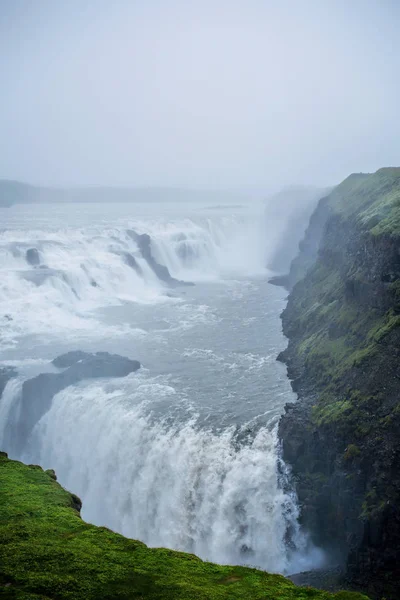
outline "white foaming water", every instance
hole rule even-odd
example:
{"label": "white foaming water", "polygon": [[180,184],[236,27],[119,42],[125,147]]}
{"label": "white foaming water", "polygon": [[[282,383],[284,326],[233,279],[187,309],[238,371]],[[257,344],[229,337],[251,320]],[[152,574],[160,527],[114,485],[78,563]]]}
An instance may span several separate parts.
{"label": "white foaming water", "polygon": [[[56,470],[60,483],[83,498],[83,518],[154,546],[164,546],[189,551],[216,562],[247,564],[278,572],[301,571],[321,564],[322,555],[310,545],[298,526],[298,507],[278,451],[276,425],[285,403],[293,399],[284,368],[273,359],[285,345],[278,316],[284,305],[284,292],[266,283],[263,265],[268,243],[257,211],[190,209],[189,216],[181,217],[185,207],[157,205],[144,209],[135,207],[83,206],[75,213],[77,207],[27,207],[10,210],[8,228],[0,233],[0,355],[4,364],[17,366],[19,376],[8,383],[0,400],[0,448],[15,458]],[[18,438],[23,380],[50,369],[49,360],[62,351],[78,349],[105,350],[139,359],[145,367],[125,378],[82,382],[55,395],[50,410],[37,422],[28,440]],[[177,279],[196,282],[196,286],[168,291],[144,260],[129,230],[150,234],[153,257]],[[28,265],[25,250],[37,248],[41,266]],[[127,253],[137,261],[141,275],[127,261]]]}
{"label": "white foaming water", "polygon": [[[292,572],[306,568],[315,563],[318,554],[307,549],[307,540],[299,530],[297,508],[294,495],[283,491],[278,482],[276,430],[262,427],[250,442],[240,444],[234,427],[228,428],[219,433],[198,426],[195,418],[171,423],[167,417],[152,419],[146,404],[134,404],[135,395],[145,383],[129,376],[122,386],[115,383],[80,385],[61,392],[55,398],[51,409],[36,426],[23,459],[28,462],[38,462],[45,468],[54,468],[63,484],[83,498],[83,517],[92,522],[105,525],[130,537],[138,538],[151,546],[164,546],[194,553],[205,559],[228,564],[248,564],[275,572]],[[147,394],[163,396],[166,402],[173,400],[174,391],[171,387],[148,383]],[[286,545],[288,529],[291,537],[291,546]]]}
{"label": "white foaming water", "polygon": [[13,441],[12,439],[16,433],[20,414],[20,404],[21,390],[23,381],[19,378],[15,378],[10,380],[6,386],[1,397],[0,408],[0,447],[13,452]]}
{"label": "white foaming water", "polygon": [[[30,334],[48,334],[65,331],[79,333],[80,337],[127,335],[127,328],[104,328],[93,312],[100,307],[117,305],[126,302],[136,302],[148,304],[175,301],[166,295],[166,285],[159,280],[142,256],[136,243],[129,234],[129,230],[150,234],[152,254],[157,261],[166,266],[173,277],[194,282],[218,279],[222,277],[264,273],[264,242],[258,217],[240,216],[217,216],[213,218],[159,219],[131,220],[115,227],[105,226],[73,229],[5,230],[0,235],[0,318],[3,330],[1,342],[3,346],[15,344],[15,337]],[[40,264],[33,267],[27,263],[26,252],[30,247],[39,251]],[[127,253],[134,257],[141,270],[140,274],[127,263]]]}

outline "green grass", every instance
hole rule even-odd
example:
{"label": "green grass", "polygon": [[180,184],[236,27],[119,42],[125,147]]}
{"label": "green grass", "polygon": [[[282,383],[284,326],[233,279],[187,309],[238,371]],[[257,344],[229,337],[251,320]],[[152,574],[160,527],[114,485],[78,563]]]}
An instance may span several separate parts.
{"label": "green grass", "polygon": [[330,204],[333,211],[347,217],[355,215],[360,222],[375,236],[386,234],[393,236],[400,236],[400,168],[383,168],[372,174],[353,174],[334,189],[330,196]]}
{"label": "green grass", "polygon": [[98,527],[85,523],[74,506],[74,497],[60,486],[49,473],[36,466],[29,466],[8,459],[5,454],[0,454],[0,597],[31,600],[165,599],[204,600],[208,599],[333,600],[365,600],[365,596],[357,593],[341,592],[334,594],[313,589],[297,587],[286,578],[249,568],[218,565],[201,561],[196,556],[165,549],[151,549],[140,542],[128,539],[103,527]]}

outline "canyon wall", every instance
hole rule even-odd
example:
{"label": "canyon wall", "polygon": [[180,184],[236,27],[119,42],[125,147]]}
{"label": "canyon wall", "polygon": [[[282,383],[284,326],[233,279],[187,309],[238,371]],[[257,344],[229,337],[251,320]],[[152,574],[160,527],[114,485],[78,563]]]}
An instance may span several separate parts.
{"label": "canyon wall", "polygon": [[285,460],[291,465],[301,507],[303,526],[309,530],[315,543],[325,548],[333,563],[344,559],[347,579],[366,588],[398,598],[400,575],[400,261],[400,169],[388,168],[371,175],[353,174],[319,202],[289,273],[282,281],[290,291],[287,307],[282,315],[284,333],[289,339],[288,348],[278,357],[286,363],[294,391],[298,393],[298,402],[287,406],[279,428]]}

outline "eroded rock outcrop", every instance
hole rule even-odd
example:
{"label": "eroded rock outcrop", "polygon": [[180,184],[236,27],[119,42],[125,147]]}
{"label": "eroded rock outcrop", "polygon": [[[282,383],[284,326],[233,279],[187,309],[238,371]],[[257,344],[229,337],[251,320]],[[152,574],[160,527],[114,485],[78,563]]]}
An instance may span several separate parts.
{"label": "eroded rock outcrop", "polygon": [[167,267],[157,262],[153,256],[151,248],[151,237],[147,234],[139,234],[132,230],[128,230],[127,233],[137,244],[142,256],[159,279],[170,287],[185,286],[190,286],[194,285],[193,282],[188,282],[176,279],[171,276]]}

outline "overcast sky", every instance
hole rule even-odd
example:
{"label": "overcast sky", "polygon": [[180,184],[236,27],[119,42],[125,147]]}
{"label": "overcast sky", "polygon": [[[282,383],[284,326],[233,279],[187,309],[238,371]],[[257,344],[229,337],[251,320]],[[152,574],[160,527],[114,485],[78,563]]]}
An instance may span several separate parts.
{"label": "overcast sky", "polygon": [[269,189],[289,184],[334,184],[353,171],[373,171],[381,166],[400,165],[400,0],[0,0],[0,176],[37,183],[64,184],[151,185],[230,188],[250,186]]}

